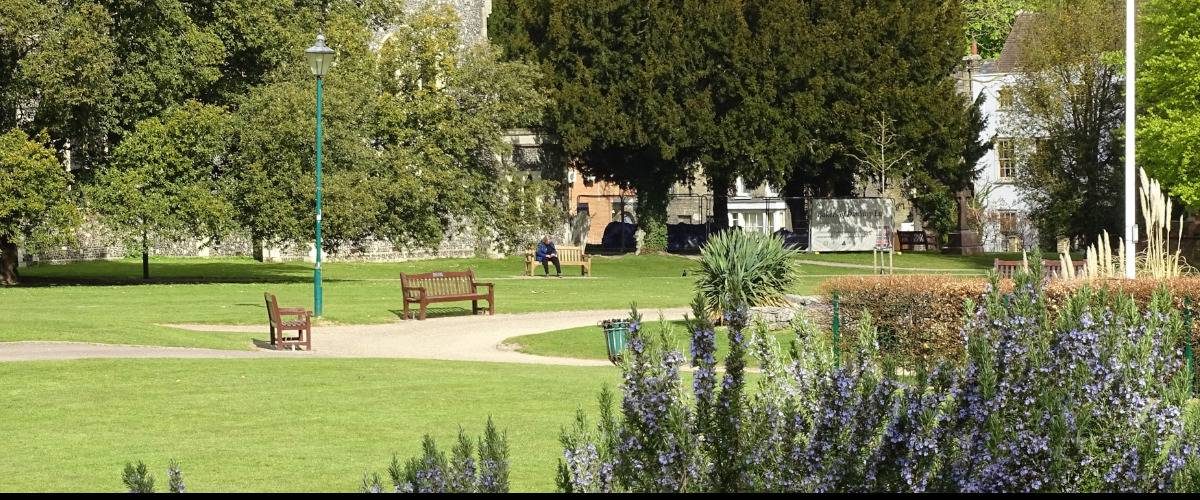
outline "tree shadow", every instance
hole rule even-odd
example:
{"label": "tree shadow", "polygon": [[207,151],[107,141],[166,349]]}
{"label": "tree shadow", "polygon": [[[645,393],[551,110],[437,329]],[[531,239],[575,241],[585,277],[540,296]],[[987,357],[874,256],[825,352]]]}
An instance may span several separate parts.
{"label": "tree shadow", "polygon": [[[149,279],[143,279],[141,263],[134,261],[94,261],[65,264],[41,264],[21,269],[20,287],[83,286],[134,286],[139,285],[245,283],[286,284],[311,283],[313,279],[311,267],[305,263],[261,263],[252,261],[242,262],[151,262]],[[353,281],[334,278],[322,278],[326,282]]]}
{"label": "tree shadow", "polygon": [[[454,307],[428,307],[426,310],[426,318],[430,319],[455,316],[472,316],[470,307]],[[404,320],[403,309],[390,309],[388,310],[398,318]],[[419,307],[413,307],[409,310],[413,320],[416,320],[419,311]],[[487,315],[487,310],[485,305],[487,301],[481,301],[481,308],[478,315]]]}

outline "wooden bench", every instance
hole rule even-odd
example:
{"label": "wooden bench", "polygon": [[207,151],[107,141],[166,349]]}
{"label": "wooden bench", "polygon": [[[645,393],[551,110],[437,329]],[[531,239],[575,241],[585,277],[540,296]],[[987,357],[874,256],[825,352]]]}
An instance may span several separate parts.
{"label": "wooden bench", "polygon": [[[302,346],[307,350],[311,350],[311,312],[303,308],[282,308],[278,306],[276,295],[269,293],[264,293],[270,328],[270,342],[277,349],[281,350],[289,346]],[[295,335],[288,336],[288,331],[294,331]],[[296,319],[282,320],[283,316]]]}
{"label": "wooden bench", "polygon": [[[436,272],[417,274],[401,274],[403,301],[403,319],[409,319],[410,315],[409,308],[410,304],[419,304],[419,320],[426,320],[426,310],[429,303],[471,300],[472,304],[472,314],[479,313],[478,301],[487,299],[489,316],[494,314],[494,283],[476,282],[473,270],[455,272]],[[480,287],[487,287],[487,292],[482,294],[479,290]]]}
{"label": "wooden bench", "polygon": [[[1023,269],[1024,265],[1023,261],[1012,261],[995,259],[993,269],[1002,278],[1012,278],[1015,274]],[[1062,265],[1059,260],[1043,259],[1042,264],[1043,270],[1046,276],[1053,278],[1062,278],[1063,274]],[[1073,262],[1074,272],[1074,276],[1080,276],[1084,271],[1086,267],[1086,262]]]}
{"label": "wooden bench", "polygon": [[[581,275],[586,276],[590,276],[591,272],[591,256],[584,253],[584,249],[580,247],[557,246],[556,248],[560,266],[573,266],[577,265],[581,267]],[[536,259],[536,253],[537,245],[535,244],[531,250],[526,253],[525,262],[525,275],[530,276],[534,275],[534,271],[540,264]]]}
{"label": "wooden bench", "polygon": [[897,231],[896,233],[898,250],[902,251],[928,251],[937,249],[935,236],[925,231]]}

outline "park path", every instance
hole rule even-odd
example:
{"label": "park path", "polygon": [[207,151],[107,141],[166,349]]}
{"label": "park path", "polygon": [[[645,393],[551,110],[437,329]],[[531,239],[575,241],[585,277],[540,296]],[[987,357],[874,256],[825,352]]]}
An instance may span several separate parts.
{"label": "park path", "polygon": [[[905,267],[893,267],[892,269],[898,271],[923,272],[929,272],[941,274],[984,275],[986,271],[982,270],[943,268],[927,268]],[[802,259],[795,259],[796,263],[828,267],[857,269],[874,270],[876,266],[864,264],[845,263]],[[802,276],[814,276],[806,274]]]}
{"label": "park path", "polygon": [[[598,324],[601,320],[628,316],[628,310],[601,310],[593,311],[556,312],[440,317],[422,321],[410,320],[384,324],[320,326],[314,328],[313,351],[279,351],[259,348],[247,351],[170,347],[138,346],[65,342],[16,342],[0,343],[0,361],[59,360],[93,358],[396,358],[584,366],[606,366],[609,361],[533,355],[517,352],[503,341],[517,336]],[[265,325],[185,325],[164,325],[199,332],[241,332],[262,333],[264,341],[267,336]],[[669,320],[681,319],[688,309],[661,309],[662,316]],[[661,310],[644,310],[643,315],[646,320],[658,319]],[[597,342],[603,342],[597,326]]]}

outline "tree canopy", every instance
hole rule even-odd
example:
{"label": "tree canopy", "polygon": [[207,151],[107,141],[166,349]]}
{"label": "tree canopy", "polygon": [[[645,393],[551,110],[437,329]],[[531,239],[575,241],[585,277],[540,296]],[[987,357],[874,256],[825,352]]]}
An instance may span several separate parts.
{"label": "tree canopy", "polygon": [[85,207],[149,254],[153,242],[185,238],[215,241],[230,235],[249,233],[258,243],[303,244],[313,238],[314,91],[303,51],[321,31],[337,51],[337,65],[326,78],[325,137],[326,188],[325,219],[326,250],[360,249],[369,241],[389,241],[397,247],[437,246],[450,231],[474,231],[481,249],[510,249],[559,222],[560,209],[541,200],[553,194],[553,181],[516,175],[504,134],[508,129],[539,124],[546,102],[537,66],[500,60],[489,46],[465,46],[459,39],[459,20],[452,7],[428,5],[406,11],[406,1],[308,0],[66,0],[59,2],[0,0],[0,131],[43,132],[56,157],[87,187]]}
{"label": "tree canopy", "polygon": [[14,129],[0,135],[0,285],[16,284],[17,278],[17,245],[34,250],[71,241],[72,231],[79,223],[80,219],[72,194],[72,176],[59,163],[53,151],[45,144],[47,137],[31,138],[22,131]]}
{"label": "tree canopy", "polygon": [[1138,162],[1155,178],[1163,182],[1172,195],[1179,197],[1192,213],[1200,212],[1200,97],[1200,32],[1200,0],[1147,0],[1142,7],[1138,60]]}
{"label": "tree canopy", "polygon": [[1020,138],[1015,145],[1018,183],[1029,198],[1028,203],[1045,247],[1052,247],[1056,238],[1070,238],[1076,245],[1093,239],[1104,230],[1115,234],[1120,225],[1119,208],[1122,184],[1120,166],[1124,155],[1120,132],[1124,117],[1123,85],[1119,65],[1112,56],[1124,46],[1122,23],[1125,5],[1118,0],[1078,0],[1071,2],[1053,3],[1037,14],[1023,48],[1020,73],[1014,87],[1014,110],[1001,125],[1007,135]]}
{"label": "tree canopy", "polygon": [[790,185],[789,194],[847,195],[860,166],[848,155],[861,132],[870,128],[869,117],[886,110],[895,119],[901,144],[917,154],[896,174],[922,193],[936,193],[917,199],[927,208],[953,199],[950,193],[969,183],[974,163],[963,161],[968,142],[978,135],[968,131],[970,104],[956,95],[951,75],[961,62],[963,19],[957,3],[932,0],[860,3],[844,0],[783,1],[775,0],[550,2],[545,0],[497,1],[489,32],[510,58],[536,60],[544,66],[553,94],[549,125],[561,138],[567,154],[583,159],[582,165],[596,176],[638,188],[639,224],[652,236],[665,216],[665,193],[672,182],[689,178],[699,164],[714,191],[718,211],[733,179],[739,175],[754,183],[766,180]]}

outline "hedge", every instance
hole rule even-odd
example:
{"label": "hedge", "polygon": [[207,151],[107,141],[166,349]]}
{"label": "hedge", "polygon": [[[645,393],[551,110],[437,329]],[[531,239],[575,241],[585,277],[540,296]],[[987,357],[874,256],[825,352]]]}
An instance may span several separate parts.
{"label": "hedge", "polygon": [[[833,291],[838,292],[843,330],[852,332],[867,313],[878,330],[881,349],[909,360],[936,359],[958,359],[963,354],[964,340],[960,332],[967,312],[963,307],[968,299],[978,303],[989,283],[989,279],[925,275],[892,275],[888,276],[852,276],[830,279],[822,284],[819,290],[826,300],[831,300]],[[1193,313],[1200,316],[1200,277],[1186,277],[1167,280],[1143,278],[1135,280],[1109,279],[1051,281],[1045,288],[1048,308],[1053,315],[1076,290],[1086,287],[1099,288],[1131,295],[1140,306],[1145,306],[1158,286],[1165,283],[1171,291],[1176,307],[1183,309],[1186,297],[1191,299]],[[1200,318],[1193,318],[1193,347],[1200,341]],[[1002,291],[1011,291],[1012,280],[999,280]],[[828,326],[832,320],[827,310],[818,321]],[[842,335],[844,340],[854,335]]]}

